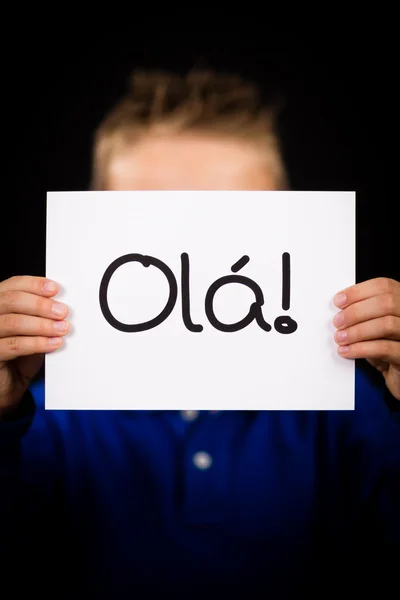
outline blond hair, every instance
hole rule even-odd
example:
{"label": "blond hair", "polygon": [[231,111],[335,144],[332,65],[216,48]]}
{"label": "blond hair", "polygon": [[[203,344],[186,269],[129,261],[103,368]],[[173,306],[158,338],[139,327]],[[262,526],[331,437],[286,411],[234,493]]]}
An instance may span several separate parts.
{"label": "blond hair", "polygon": [[194,69],[185,76],[159,71],[147,72],[138,70],[131,75],[129,88],[126,94],[102,122],[97,129],[93,147],[92,188],[100,190],[107,187],[107,170],[111,160],[119,150],[130,144],[137,142],[145,135],[151,133],[161,134],[167,133],[200,132],[232,137],[256,144],[264,151],[268,152],[270,166],[274,171],[279,187],[283,189],[287,186],[286,175],[279,147],[278,137],[276,133],[276,108],[268,108],[262,103],[259,90],[256,86],[236,75],[220,74],[212,71]]}

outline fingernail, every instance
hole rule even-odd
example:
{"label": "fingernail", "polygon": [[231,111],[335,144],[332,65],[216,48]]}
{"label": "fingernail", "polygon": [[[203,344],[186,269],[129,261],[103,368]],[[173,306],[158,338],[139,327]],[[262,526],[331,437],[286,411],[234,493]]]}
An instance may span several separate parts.
{"label": "fingernail", "polygon": [[54,315],[59,316],[63,315],[66,312],[67,308],[64,304],[58,302],[54,302],[52,308]]}
{"label": "fingernail", "polygon": [[60,332],[64,332],[67,330],[68,326],[68,322],[64,321],[56,321],[53,323],[53,327],[56,331]]}
{"label": "fingernail", "polygon": [[333,303],[338,307],[341,307],[345,305],[347,300],[347,298],[345,294],[343,293],[339,293],[335,295]]}
{"label": "fingernail", "polygon": [[43,284],[43,290],[46,292],[52,292],[56,290],[57,286],[58,285],[54,282],[49,280],[46,280]]}
{"label": "fingernail", "polygon": [[339,346],[337,350],[339,354],[347,354],[349,350],[349,346]]}
{"label": "fingernail", "polygon": [[347,331],[338,331],[335,335],[337,341],[341,342],[346,340],[348,336]]}
{"label": "fingernail", "polygon": [[333,322],[335,326],[339,327],[344,324],[344,316],[343,312],[340,312],[334,317]]}
{"label": "fingernail", "polygon": [[62,338],[54,337],[53,338],[49,338],[48,341],[49,345],[54,346],[59,346],[62,342]]}

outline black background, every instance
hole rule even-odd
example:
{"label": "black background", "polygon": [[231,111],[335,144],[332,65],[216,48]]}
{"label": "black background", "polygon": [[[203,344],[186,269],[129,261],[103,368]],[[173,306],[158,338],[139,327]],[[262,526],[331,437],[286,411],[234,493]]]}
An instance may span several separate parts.
{"label": "black background", "polygon": [[[227,71],[237,71],[260,82],[266,95],[279,93],[284,99],[284,108],[281,118],[283,148],[293,188],[304,190],[355,190],[357,194],[357,281],[385,275],[400,280],[399,254],[399,225],[395,211],[397,200],[389,184],[392,174],[388,166],[390,155],[395,156],[393,148],[395,114],[393,108],[395,71],[388,51],[363,44],[340,53],[337,48],[305,47],[258,43],[253,45],[220,44],[218,49],[187,43],[174,50],[171,46],[155,49],[154,39],[136,43],[133,38],[123,43],[88,45],[74,51],[70,45],[52,43],[41,47],[30,45],[14,55],[3,69],[3,183],[1,206],[1,233],[0,280],[15,274],[45,275],[45,207],[47,191],[87,189],[89,184],[92,135],[95,127],[124,91],[129,73],[135,67],[158,67],[184,71],[195,63]],[[340,247],[341,232],[337,231],[337,242]]]}

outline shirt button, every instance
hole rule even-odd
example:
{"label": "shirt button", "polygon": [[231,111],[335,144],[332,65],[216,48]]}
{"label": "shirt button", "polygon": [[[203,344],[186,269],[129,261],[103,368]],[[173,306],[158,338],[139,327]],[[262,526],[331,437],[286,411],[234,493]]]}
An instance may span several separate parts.
{"label": "shirt button", "polygon": [[188,421],[194,421],[198,416],[199,412],[195,410],[183,410],[185,411],[181,411],[181,416],[183,420]]}
{"label": "shirt button", "polygon": [[206,470],[211,467],[212,462],[212,458],[208,453],[203,451],[198,451],[200,452],[195,453],[193,457],[193,462],[196,467],[202,470]]}

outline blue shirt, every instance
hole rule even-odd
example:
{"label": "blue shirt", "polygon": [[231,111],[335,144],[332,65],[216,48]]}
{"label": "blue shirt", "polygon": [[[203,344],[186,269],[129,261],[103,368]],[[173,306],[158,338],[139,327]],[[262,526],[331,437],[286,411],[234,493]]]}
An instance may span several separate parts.
{"label": "blue shirt", "polygon": [[146,411],[44,411],[42,382],[34,385],[23,401],[18,418],[0,424],[0,549],[0,581],[56,598],[70,594],[77,598],[144,598],[151,597],[223,598],[235,592],[238,598],[292,598],[302,594],[315,599],[329,592],[370,590],[377,584],[379,591],[392,572],[391,564],[400,546],[400,428],[385,400],[381,376],[376,384],[365,370],[356,370],[356,411],[306,412],[281,411],[190,413]]}

